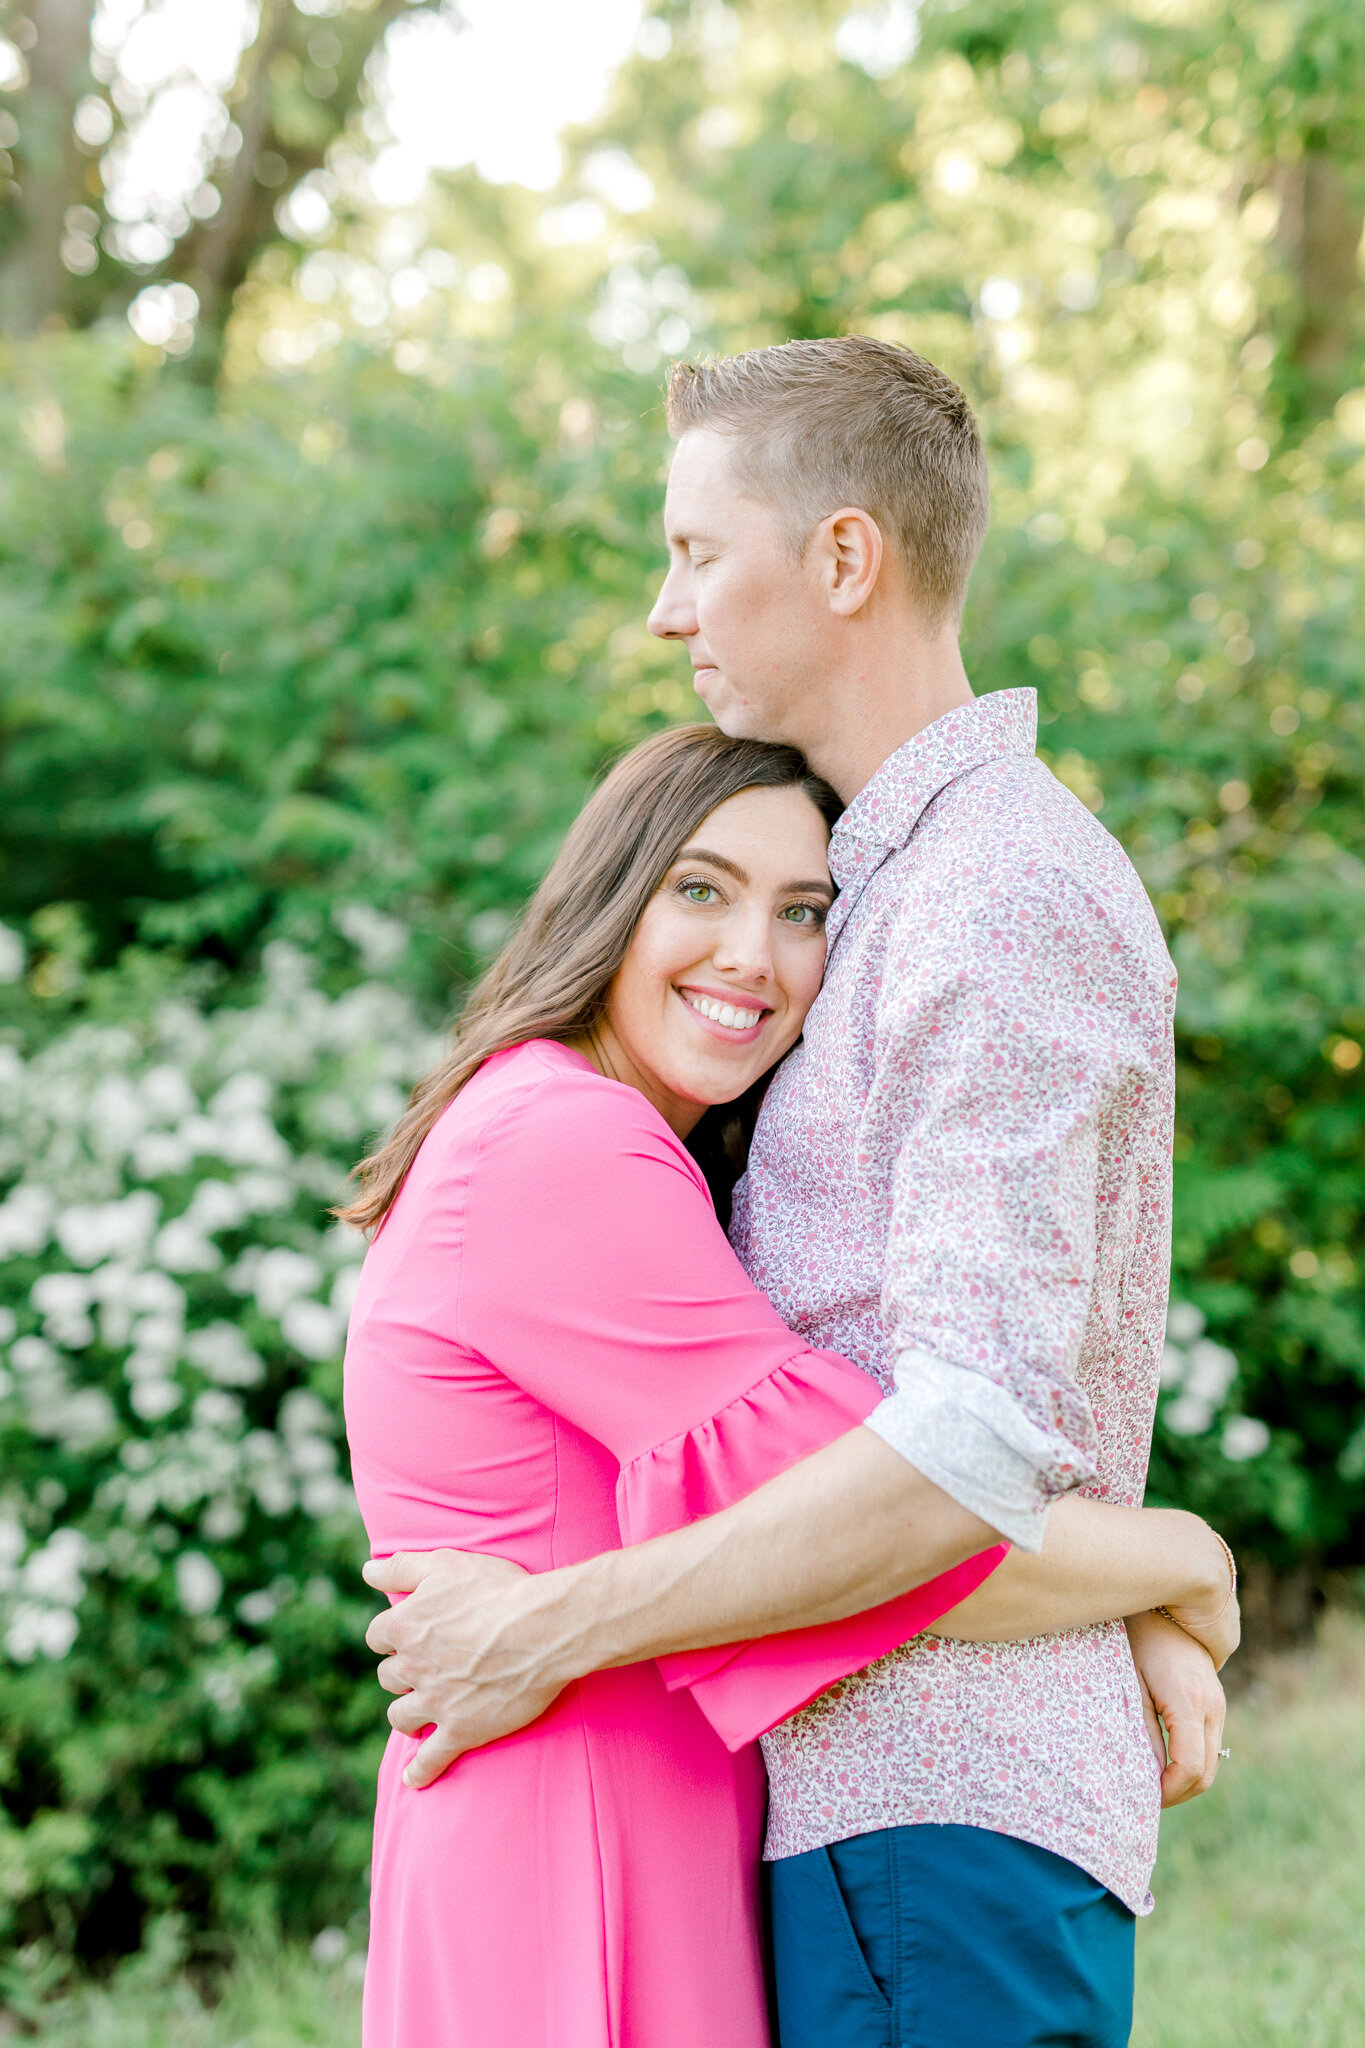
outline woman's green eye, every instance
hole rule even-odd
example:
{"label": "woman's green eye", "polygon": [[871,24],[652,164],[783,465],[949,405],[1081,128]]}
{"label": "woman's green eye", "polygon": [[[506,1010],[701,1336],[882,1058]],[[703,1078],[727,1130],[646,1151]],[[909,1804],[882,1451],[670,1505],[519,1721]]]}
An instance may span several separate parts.
{"label": "woman's green eye", "polygon": [[782,915],[788,921],[808,926],[819,922],[821,917],[819,909],[814,904],[798,904],[787,906]]}
{"label": "woman's green eye", "polygon": [[710,900],[714,892],[711,885],[698,882],[685,885],[685,896],[694,903],[704,903]]}

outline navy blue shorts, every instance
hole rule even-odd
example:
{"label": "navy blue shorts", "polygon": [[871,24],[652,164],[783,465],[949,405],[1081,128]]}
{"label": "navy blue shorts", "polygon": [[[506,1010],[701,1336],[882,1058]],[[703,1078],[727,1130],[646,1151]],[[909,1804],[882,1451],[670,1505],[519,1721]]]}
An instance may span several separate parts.
{"label": "navy blue shorts", "polygon": [[891,1827],[768,1865],[779,2048],[1124,2048],[1132,2028],[1135,1917],[1111,1892],[1077,1866],[1044,1849],[995,1832],[964,1826],[924,1825]]}

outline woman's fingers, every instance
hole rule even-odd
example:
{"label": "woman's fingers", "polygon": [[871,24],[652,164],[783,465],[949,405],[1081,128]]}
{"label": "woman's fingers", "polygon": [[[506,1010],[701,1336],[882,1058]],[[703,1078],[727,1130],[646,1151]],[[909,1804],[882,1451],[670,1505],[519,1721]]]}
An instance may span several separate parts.
{"label": "woman's fingers", "polygon": [[1162,1709],[1171,1759],[1163,1776],[1162,1806],[1173,1806],[1198,1796],[1211,1787],[1217,1774],[1226,1706],[1222,1687],[1211,1670],[1197,1693],[1187,1694]]}
{"label": "woman's fingers", "polygon": [[1137,1675],[1145,1724],[1159,1768],[1164,1772],[1167,1761],[1166,1744],[1160,1721],[1145,1679],[1139,1669]]}

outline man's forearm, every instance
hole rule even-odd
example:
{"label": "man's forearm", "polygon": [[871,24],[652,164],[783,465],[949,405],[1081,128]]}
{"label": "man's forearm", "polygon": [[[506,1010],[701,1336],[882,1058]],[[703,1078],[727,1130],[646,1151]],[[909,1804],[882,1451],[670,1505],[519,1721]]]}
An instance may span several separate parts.
{"label": "man's forearm", "polygon": [[517,1589],[517,1629],[522,1638],[529,1622],[540,1639],[542,1670],[562,1683],[599,1669],[835,1620],[877,1606],[999,1541],[998,1534],[861,1426],[722,1512],[666,1536],[522,1582]]}

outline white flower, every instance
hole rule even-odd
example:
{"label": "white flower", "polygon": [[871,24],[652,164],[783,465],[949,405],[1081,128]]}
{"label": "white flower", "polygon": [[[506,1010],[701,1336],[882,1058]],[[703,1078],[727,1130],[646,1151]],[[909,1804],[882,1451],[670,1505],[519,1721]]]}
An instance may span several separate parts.
{"label": "white flower", "polygon": [[1238,1369],[1236,1357],[1230,1350],[1208,1339],[1199,1339],[1189,1350],[1183,1384],[1187,1393],[1203,1400],[1216,1410],[1224,1400]]}
{"label": "white flower", "polygon": [[1262,1420],[1248,1416],[1240,1415],[1229,1418],[1224,1427],[1221,1443],[1222,1454],[1228,1459],[1235,1462],[1247,1461],[1260,1455],[1268,1448],[1270,1441],[1270,1429]]}
{"label": "white flower", "polygon": [[279,1407],[279,1427],[287,1439],[319,1434],[330,1435],[335,1426],[333,1414],[316,1395],[305,1389],[296,1389],[286,1395]]}
{"label": "white flower", "polygon": [[341,1318],[330,1308],[313,1299],[300,1299],[287,1304],[279,1316],[281,1331],[287,1342],[304,1357],[316,1362],[324,1361],[335,1356],[342,1347],[345,1326]]}
{"label": "white flower", "polygon": [[1166,1328],[1167,1338],[1178,1344],[1191,1343],[1202,1334],[1205,1327],[1205,1317],[1192,1303],[1172,1300],[1168,1308]]}
{"label": "white flower", "polygon": [[294,1507],[296,1500],[295,1485],[287,1473],[278,1467],[264,1467],[253,1475],[252,1485],[257,1501],[263,1512],[276,1517],[286,1514]]}
{"label": "white flower", "polygon": [[1209,1402],[1194,1394],[1182,1394],[1165,1408],[1163,1415],[1165,1426],[1175,1434],[1182,1436],[1198,1435],[1206,1432],[1212,1423],[1213,1410]]}
{"label": "white flower", "polygon": [[182,1609],[188,1614],[198,1616],[211,1614],[219,1604],[223,1588],[222,1575],[210,1559],[201,1552],[185,1551],[177,1557],[174,1568],[177,1596]]}
{"label": "white flower", "polygon": [[173,1273],[209,1272],[217,1270],[222,1264],[222,1253],[203,1233],[191,1212],[167,1224],[158,1234],[153,1249],[153,1255],[161,1266]]}
{"label": "white flower", "polygon": [[335,1473],[319,1473],[311,1476],[304,1481],[301,1491],[302,1505],[308,1514],[317,1519],[333,1515],[345,1509],[355,1510],[355,1498],[352,1488]]}
{"label": "white flower", "polygon": [[27,1546],[27,1536],[23,1524],[11,1517],[0,1517],[0,1590],[7,1590],[16,1582],[18,1562]]}
{"label": "white flower", "polygon": [[25,1374],[35,1374],[54,1369],[58,1363],[57,1354],[50,1343],[39,1337],[31,1335],[15,1340],[9,1354],[11,1364],[15,1370]]}
{"label": "white flower", "polygon": [[332,1967],[346,1958],[349,1946],[346,1936],[339,1928],[331,1927],[324,1929],[315,1937],[311,1946],[311,1956],[321,1967]]}
{"label": "white flower", "polygon": [[143,1421],[156,1421],[173,1411],[182,1401],[182,1391],[174,1381],[158,1378],[142,1379],[131,1388],[129,1399],[133,1410]]}
{"label": "white flower", "polygon": [[230,1496],[223,1496],[212,1501],[206,1509],[201,1522],[201,1531],[206,1540],[217,1542],[230,1541],[241,1533],[244,1526],[244,1516],[238,1502]]}
{"label": "white flower", "polygon": [[211,1116],[229,1119],[265,1113],[272,1102],[274,1090],[270,1077],[258,1072],[244,1071],[235,1074],[221,1086],[208,1105]]}
{"label": "white flower", "polygon": [[68,1609],[47,1607],[26,1601],[17,1608],[5,1637],[5,1650],[15,1662],[28,1663],[38,1654],[58,1662],[68,1654],[78,1634],[78,1623],[75,1614]]}
{"label": "white flower", "polygon": [[337,1450],[330,1438],[314,1435],[294,1437],[289,1444],[289,1462],[297,1476],[309,1478],[334,1472],[337,1462]]}
{"label": "white flower", "polygon": [[63,1210],[56,1220],[55,1231],[61,1248],[74,1265],[88,1267],[113,1257],[138,1258],[145,1253],[156,1227],[160,1206],[158,1198],[148,1190],[136,1190],[120,1200],[96,1205],[74,1205]]}
{"label": "white flower", "polygon": [[0,1207],[0,1260],[19,1255],[37,1255],[48,1244],[57,1207],[56,1199],[48,1189],[33,1183],[22,1182],[11,1190]]}
{"label": "white flower", "polygon": [[145,1360],[157,1360],[160,1369],[169,1370],[178,1358],[183,1342],[183,1325],[180,1317],[171,1312],[160,1312],[140,1317],[133,1326],[132,1336],[136,1355]]}
{"label": "white flower", "polygon": [[50,1340],[68,1349],[82,1349],[94,1342],[95,1326],[88,1312],[92,1296],[90,1280],[86,1275],[72,1272],[55,1272],[42,1275],[35,1281],[30,1293],[31,1304],[44,1318],[44,1333]]}
{"label": "white flower", "polygon": [[186,1307],[186,1296],[183,1288],[165,1274],[154,1269],[150,1269],[135,1273],[128,1285],[128,1300],[135,1310],[155,1313],[165,1318],[183,1319]]}
{"label": "white flower", "polygon": [[287,941],[274,941],[267,945],[262,956],[263,971],[271,997],[278,1001],[288,1001],[311,987],[313,976],[312,964],[307,955]]}
{"label": "white flower", "polygon": [[259,1589],[243,1597],[237,1605],[237,1613],[249,1626],[260,1627],[268,1623],[288,1596],[286,1591],[274,1587]]}
{"label": "white flower", "polygon": [[405,951],[410,935],[407,926],[364,901],[337,905],[332,911],[333,923],[359,952],[366,972],[381,975],[391,970]]}
{"label": "white flower", "polygon": [[148,1117],[142,1095],[125,1073],[115,1073],[107,1076],[98,1084],[90,1100],[89,1117],[92,1133],[100,1142],[100,1149],[123,1158],[143,1130]]}
{"label": "white flower", "polygon": [[235,1227],[244,1220],[249,1212],[248,1204],[240,1184],[235,1185],[221,1179],[210,1178],[198,1183],[185,1216],[201,1230],[210,1233]]}
{"label": "white flower", "polygon": [[58,1605],[75,1607],[83,1597],[84,1585],[81,1572],[89,1554],[89,1542],[82,1532],[73,1528],[63,1528],[54,1532],[45,1545],[32,1553],[23,1567],[22,1582],[24,1592],[29,1596],[48,1600]]}
{"label": "white flower", "polygon": [[197,1106],[197,1097],[186,1075],[179,1068],[163,1062],[151,1068],[141,1077],[140,1091],[147,1113],[158,1122],[173,1123],[194,1112]]}
{"label": "white flower", "polygon": [[218,1321],[201,1330],[191,1333],[184,1343],[185,1357],[209,1378],[222,1386],[252,1386],[264,1378],[265,1366],[260,1357],[248,1344],[237,1327],[224,1321]]}
{"label": "white flower", "polygon": [[241,1402],[231,1394],[215,1389],[209,1389],[197,1396],[193,1405],[193,1419],[196,1426],[219,1430],[237,1430],[242,1426],[243,1414]]}
{"label": "white flower", "polygon": [[142,1133],[132,1148],[132,1164],[139,1179],[152,1180],[182,1173],[189,1167],[194,1156],[193,1147],[181,1132],[150,1131]]}
{"label": "white flower", "polygon": [[323,1279],[322,1269],[314,1258],[283,1247],[247,1253],[229,1276],[230,1284],[252,1294],[262,1315],[278,1320],[286,1306],[300,1296],[313,1294]]}
{"label": "white flower", "polygon": [[90,1449],[113,1433],[118,1425],[117,1411],[108,1395],[99,1388],[85,1388],[72,1393],[54,1405],[47,1415],[44,1433],[56,1437],[66,1451],[76,1453]]}

